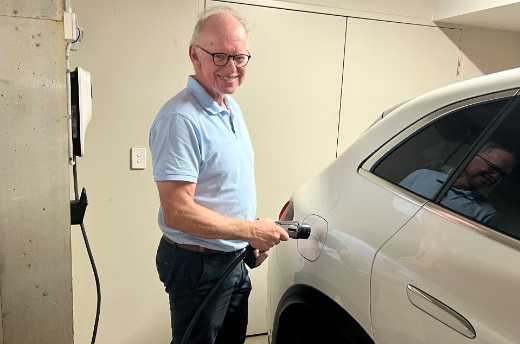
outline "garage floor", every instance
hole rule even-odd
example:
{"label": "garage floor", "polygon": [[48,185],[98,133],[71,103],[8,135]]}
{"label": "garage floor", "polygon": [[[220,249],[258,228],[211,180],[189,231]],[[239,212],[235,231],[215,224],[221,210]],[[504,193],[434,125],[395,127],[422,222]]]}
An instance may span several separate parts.
{"label": "garage floor", "polygon": [[267,335],[254,335],[256,336],[252,336],[246,337],[246,339],[245,344],[268,344],[268,342]]}

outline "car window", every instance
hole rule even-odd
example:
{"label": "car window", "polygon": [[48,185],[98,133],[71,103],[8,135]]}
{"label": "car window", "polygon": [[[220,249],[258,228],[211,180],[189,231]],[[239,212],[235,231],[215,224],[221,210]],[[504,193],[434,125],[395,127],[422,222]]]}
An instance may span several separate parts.
{"label": "car window", "polygon": [[[483,103],[472,106],[468,106],[458,110],[445,114],[414,133],[402,143],[392,150],[378,162],[372,170],[377,175],[395,184],[400,184],[404,179],[415,171],[424,170],[436,171],[438,176],[443,178],[453,172],[453,168],[457,166],[467,155],[470,149],[484,130],[504,107],[509,100],[500,100]],[[434,197],[431,193],[407,187],[409,189],[430,199]],[[442,184],[435,187],[437,192],[440,188]]]}
{"label": "car window", "polygon": [[520,116],[511,103],[511,99],[501,99],[472,105],[444,114],[415,132],[388,153],[374,165],[371,172],[388,181],[433,201],[437,201],[443,206],[455,211],[460,214],[495,228],[504,233],[519,238],[520,234],[519,224],[520,190],[520,176],[516,171],[516,150],[519,145]]}
{"label": "car window", "polygon": [[[482,169],[487,170],[487,177],[496,178],[496,182],[492,183],[486,187],[478,189],[484,200],[493,207],[495,214],[488,224],[492,227],[503,233],[514,237],[520,240],[520,177],[519,168],[520,158],[519,154],[520,140],[520,106],[516,105],[511,107],[506,115],[500,123],[496,123],[496,127],[490,133],[484,144],[470,161],[463,171],[471,169],[471,164],[478,164],[479,159],[483,164]],[[479,153],[487,147],[491,147],[498,144],[503,151],[497,151],[490,156],[488,150],[488,155]],[[447,201],[444,200],[440,202],[447,207]]]}

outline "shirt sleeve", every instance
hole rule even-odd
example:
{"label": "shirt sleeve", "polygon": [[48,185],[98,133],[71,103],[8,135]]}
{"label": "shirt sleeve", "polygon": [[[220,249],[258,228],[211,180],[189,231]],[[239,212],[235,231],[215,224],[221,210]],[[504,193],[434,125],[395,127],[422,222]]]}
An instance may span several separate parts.
{"label": "shirt sleeve", "polygon": [[176,113],[169,113],[157,118],[150,131],[150,149],[152,154],[152,158],[154,181],[163,181],[174,180],[194,182],[197,181],[201,159],[200,149],[195,127],[192,122],[180,114]]}

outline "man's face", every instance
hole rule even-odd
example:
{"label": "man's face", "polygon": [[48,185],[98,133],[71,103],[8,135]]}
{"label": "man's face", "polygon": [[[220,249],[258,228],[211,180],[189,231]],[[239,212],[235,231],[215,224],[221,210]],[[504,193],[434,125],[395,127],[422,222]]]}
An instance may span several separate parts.
{"label": "man's face", "polygon": [[214,22],[208,22],[199,36],[199,40],[197,44],[200,48],[195,45],[190,45],[190,56],[194,65],[196,73],[196,78],[214,100],[215,99],[219,105],[225,94],[233,94],[244,80],[247,69],[247,67],[236,67],[234,61],[231,57],[225,66],[218,66],[213,62],[213,58],[209,53],[224,53],[229,55],[248,54],[248,43],[247,36],[244,29],[234,18],[229,16]]}
{"label": "man's face", "polygon": [[499,149],[490,149],[492,150],[478,153],[468,165],[465,171],[469,187],[474,188],[482,188],[491,186],[497,183],[502,178],[511,172],[514,167],[514,159],[512,155],[506,151]]}

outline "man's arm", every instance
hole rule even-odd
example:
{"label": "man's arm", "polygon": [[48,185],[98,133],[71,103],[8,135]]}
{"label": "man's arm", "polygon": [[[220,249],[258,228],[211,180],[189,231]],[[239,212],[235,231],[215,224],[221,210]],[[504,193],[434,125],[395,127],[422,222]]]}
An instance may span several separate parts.
{"label": "man's arm", "polygon": [[157,183],[165,226],[179,230],[191,235],[203,238],[212,239],[242,240],[247,242],[254,247],[261,250],[267,250],[281,241],[285,241],[289,239],[287,232],[269,219],[263,219],[256,221],[250,221],[226,217],[199,205],[194,202],[194,196],[196,187],[195,183],[183,181],[161,181]]}

